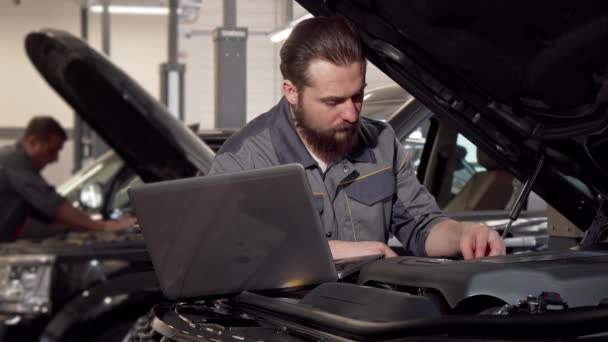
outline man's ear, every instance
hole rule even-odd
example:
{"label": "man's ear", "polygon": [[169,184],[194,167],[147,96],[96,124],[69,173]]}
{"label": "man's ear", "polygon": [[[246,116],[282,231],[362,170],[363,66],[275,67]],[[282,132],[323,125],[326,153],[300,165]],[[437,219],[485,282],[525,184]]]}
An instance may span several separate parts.
{"label": "man's ear", "polygon": [[284,80],[283,83],[283,94],[284,96],[288,101],[291,105],[297,105],[298,101],[298,90],[296,86],[289,80]]}
{"label": "man's ear", "polygon": [[26,150],[26,154],[30,155],[34,154],[39,150],[40,146],[40,142],[38,138],[32,135],[28,135],[28,136],[22,138],[22,144],[25,150]]}
{"label": "man's ear", "polygon": [[25,145],[31,148],[38,144],[38,140],[35,136],[31,135],[29,135],[24,137],[23,136],[22,143]]}

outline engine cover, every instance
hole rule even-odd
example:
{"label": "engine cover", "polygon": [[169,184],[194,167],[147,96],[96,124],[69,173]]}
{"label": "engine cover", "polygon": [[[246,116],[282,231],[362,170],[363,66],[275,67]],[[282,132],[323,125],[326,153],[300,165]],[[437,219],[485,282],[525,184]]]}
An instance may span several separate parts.
{"label": "engine cover", "polygon": [[406,257],[387,259],[370,264],[362,270],[358,280],[360,284],[379,283],[426,289],[434,289],[442,295],[450,307],[454,308],[467,299],[479,296],[490,296],[501,300],[509,304],[515,304],[529,295],[537,295],[543,292],[554,292],[560,294],[570,307],[591,306],[598,305],[602,299],[608,298],[608,252],[583,251],[544,252],[483,258],[469,261],[432,258]]}

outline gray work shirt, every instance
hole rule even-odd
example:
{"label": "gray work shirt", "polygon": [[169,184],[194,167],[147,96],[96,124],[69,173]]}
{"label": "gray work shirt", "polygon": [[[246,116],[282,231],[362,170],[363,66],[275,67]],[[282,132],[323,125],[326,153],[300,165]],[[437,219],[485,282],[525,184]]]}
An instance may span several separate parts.
{"label": "gray work shirt", "polygon": [[425,255],[425,242],[431,227],[446,218],[437,205],[434,198],[417,180],[407,153],[397,139],[391,127],[383,122],[362,118],[358,147],[344,160],[329,165],[324,174],[302,142],[294,127],[288,101],[284,97],[274,108],[253,120],[224,143],[212,165],[210,174],[216,174],[269,167],[290,163],[299,163],[304,166],[326,235],[330,239],[352,241],[378,241],[387,242],[390,233],[397,237],[408,251],[419,256]]}
{"label": "gray work shirt", "polygon": [[57,210],[65,200],[57,194],[54,188],[45,181],[29,160],[22,146],[18,144],[0,147],[0,241],[9,241],[17,238],[19,228],[24,224],[27,217],[34,217],[49,222],[54,221]]}

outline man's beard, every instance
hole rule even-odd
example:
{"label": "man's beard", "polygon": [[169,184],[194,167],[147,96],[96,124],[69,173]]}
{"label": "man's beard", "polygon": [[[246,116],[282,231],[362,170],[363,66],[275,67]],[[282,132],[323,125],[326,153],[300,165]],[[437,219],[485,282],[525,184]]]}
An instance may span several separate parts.
{"label": "man's beard", "polygon": [[294,115],[294,124],[296,128],[313,152],[324,161],[328,162],[332,162],[340,160],[346,157],[356,148],[358,142],[359,120],[355,124],[345,123],[339,127],[322,130],[314,128],[310,123],[302,106],[293,106],[292,108]]}

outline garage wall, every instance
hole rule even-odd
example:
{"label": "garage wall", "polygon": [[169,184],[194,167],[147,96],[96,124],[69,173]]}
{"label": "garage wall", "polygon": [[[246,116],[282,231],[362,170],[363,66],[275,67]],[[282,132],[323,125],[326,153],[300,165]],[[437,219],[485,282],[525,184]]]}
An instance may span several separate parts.
{"label": "garage wall", "polygon": [[279,62],[277,45],[271,42],[268,33],[274,30],[281,24],[281,20],[284,0],[266,1],[262,0],[250,1],[239,0],[237,4],[240,18],[239,24],[250,28],[251,33],[248,42],[248,58],[247,62],[248,76],[247,85],[248,89],[247,116],[248,121],[271,108],[280,97],[280,84],[275,83],[277,78],[280,74],[278,67]]}
{"label": "garage wall", "polygon": [[24,39],[27,33],[36,29],[46,27],[63,29],[73,33],[79,33],[78,9],[73,2],[65,0],[60,1],[23,1],[20,6],[15,6],[12,1],[0,1],[0,48],[1,54],[0,77],[0,107],[2,111],[0,118],[0,127],[23,127],[34,113],[50,113],[57,117],[66,127],[72,127],[71,116],[68,108],[50,89],[35,70],[27,58],[24,49]]}
{"label": "garage wall", "polygon": [[[215,128],[214,110],[215,88],[214,79],[214,50],[215,46],[212,35],[213,30],[223,25],[223,13],[222,0],[205,0],[200,10],[200,17],[196,22],[180,24],[180,51],[181,61],[186,64],[186,88],[185,95],[186,121],[190,123],[199,122],[203,128]],[[248,120],[267,110],[277,100],[277,92],[275,88],[275,67],[278,63],[275,59],[275,47],[266,35],[276,27],[277,15],[277,8],[286,0],[238,0],[237,5],[237,27],[247,27],[249,34],[247,41],[247,116]]]}
{"label": "garage wall", "polygon": [[222,1],[205,0],[200,10],[198,20],[190,23],[180,23],[179,30],[179,61],[186,64],[185,85],[185,121],[189,123],[201,123],[201,127],[213,127],[214,87],[214,54],[211,31],[215,28],[222,25]]}
{"label": "garage wall", "polygon": [[[249,28],[247,44],[247,118],[249,121],[272,107],[282,96],[281,91],[282,79],[279,68],[279,51],[282,44],[272,44],[267,33],[283,27],[282,16],[286,0],[237,0],[237,26]],[[180,47],[182,62],[186,63],[186,90],[185,97],[186,119],[189,123],[198,122],[205,128],[215,128],[214,111],[214,45],[210,31],[223,24],[222,0],[205,0],[201,9],[199,20],[193,23],[181,23],[180,28]],[[391,80],[370,63],[367,76],[368,88],[386,84]],[[294,19],[309,13],[298,4],[293,3]]]}
{"label": "garage wall", "polygon": [[[74,0],[55,0],[51,1],[23,0],[19,6],[15,6],[12,1],[0,1],[0,73],[1,77],[0,82],[0,107],[4,114],[0,118],[0,127],[22,127],[34,113],[49,113],[57,117],[62,124],[69,128],[74,124],[71,109],[48,87],[28,60],[23,47],[25,35],[29,32],[41,28],[52,28],[65,30],[75,35],[80,36],[79,8]],[[153,16],[113,15],[111,19],[111,60],[122,68],[154,96],[158,98],[159,88],[159,64],[166,60],[166,46],[167,20],[166,16]],[[97,49],[101,49],[100,15],[91,13],[89,17],[89,43]]]}

